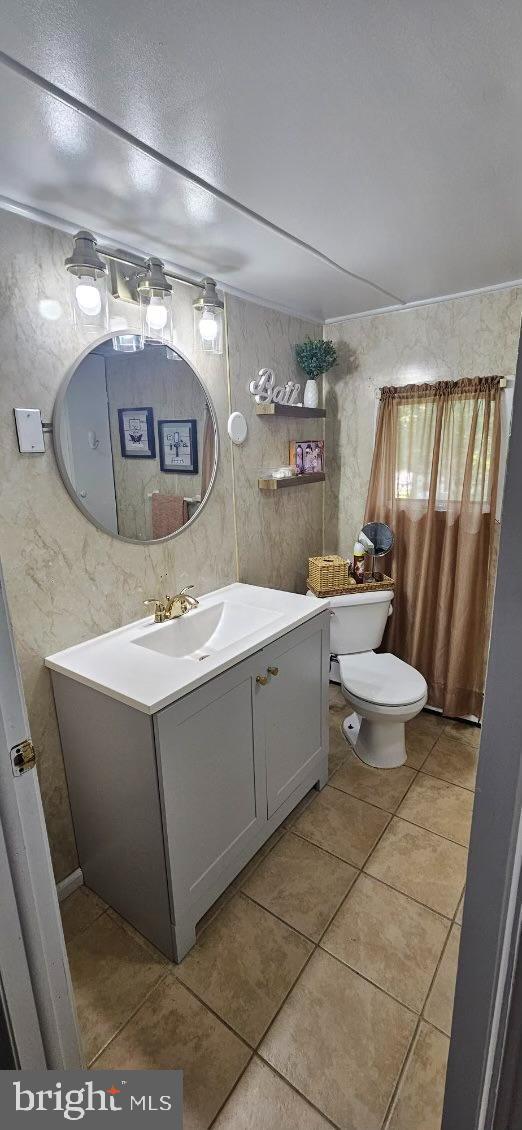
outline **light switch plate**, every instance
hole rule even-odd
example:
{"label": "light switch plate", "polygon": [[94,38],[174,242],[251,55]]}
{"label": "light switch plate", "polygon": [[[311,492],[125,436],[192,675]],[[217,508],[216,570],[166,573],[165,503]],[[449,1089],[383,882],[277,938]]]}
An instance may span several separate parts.
{"label": "light switch plate", "polygon": [[19,449],[21,453],[45,453],[45,444],[40,410],[32,408],[17,408],[14,410]]}

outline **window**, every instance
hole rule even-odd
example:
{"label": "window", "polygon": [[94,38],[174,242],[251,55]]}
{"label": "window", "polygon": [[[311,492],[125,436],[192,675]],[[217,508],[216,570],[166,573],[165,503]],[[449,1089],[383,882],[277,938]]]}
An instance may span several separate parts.
{"label": "window", "polygon": [[[489,510],[492,445],[494,432],[494,420],[485,421],[485,411],[496,411],[494,404],[487,410],[485,400],[462,396],[456,398],[430,398],[401,402],[398,409],[397,422],[397,450],[395,480],[395,495],[396,499],[429,500],[433,477],[436,473],[436,509],[446,509],[450,504],[462,502],[465,490],[470,501],[481,503],[484,511]],[[440,443],[440,451],[435,451],[435,435]]]}

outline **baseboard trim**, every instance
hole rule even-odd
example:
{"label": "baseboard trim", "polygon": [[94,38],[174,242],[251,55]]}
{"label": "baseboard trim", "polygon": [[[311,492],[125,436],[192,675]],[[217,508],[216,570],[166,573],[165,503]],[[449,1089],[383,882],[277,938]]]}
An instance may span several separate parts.
{"label": "baseboard trim", "polygon": [[70,894],[84,883],[83,873],[81,869],[78,868],[56,884],[58,897],[59,902],[63,901]]}

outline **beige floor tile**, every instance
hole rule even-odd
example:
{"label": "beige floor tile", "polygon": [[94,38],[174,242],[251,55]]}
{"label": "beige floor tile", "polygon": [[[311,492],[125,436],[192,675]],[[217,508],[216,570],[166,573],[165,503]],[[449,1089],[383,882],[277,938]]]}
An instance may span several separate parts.
{"label": "beige floor tile", "polygon": [[474,796],[470,791],[420,772],[398,810],[397,815],[402,818],[465,846],[469,843]]}
{"label": "beige floor tile", "polygon": [[352,751],[329,782],[333,786],[389,812],[395,811],[415,777],[415,771],[406,765],[393,769],[378,769],[366,765]]}
{"label": "beige floor tile", "polygon": [[398,818],[394,817],[365,867],[365,871],[443,915],[453,918],[465,879],[467,862],[467,850],[460,845],[450,841]]}
{"label": "beige floor tile", "polygon": [[177,976],[252,1046],[257,1044],[294,982],[313,948],[311,943],[249,899],[237,895],[205,930],[197,943],[177,969]]}
{"label": "beige floor tile", "polygon": [[355,868],[325,852],[308,841],[288,832],[242,888],[247,895],[308,937],[317,942],[357,875]]}
{"label": "beige floor tile", "polygon": [[331,1125],[300,1096],[262,1061],[255,1056],[240,1080],[223,1110],[214,1124],[213,1130],[331,1130]]}
{"label": "beige floor tile", "polygon": [[328,776],[330,780],[333,775],[344,763],[348,755],[348,751],[337,751],[330,749],[328,757]]}
{"label": "beige floor tile", "polygon": [[234,896],[237,890],[236,886],[230,885],[214,903],[196,925],[196,937],[198,940],[201,934]]}
{"label": "beige floor tile", "polygon": [[481,733],[481,727],[468,723],[455,720],[447,721],[446,728],[446,732],[448,736],[452,736],[469,744],[473,749],[478,750],[480,745]]}
{"label": "beige floor tile", "polygon": [[147,939],[141,934],[129,923],[119,915],[116,911],[109,907],[107,911],[108,916],[120,926],[132,938],[151,955],[164,964],[170,964],[169,959],[164,955]]}
{"label": "beige floor tile", "polygon": [[322,947],[415,1011],[421,1011],[448,933],[449,921],[427,908],[365,874],[361,874],[334,919],[321,942]]}
{"label": "beige floor tile", "polygon": [[407,764],[412,768],[420,768],[445,727],[447,720],[438,715],[422,711],[416,718],[406,724],[406,736]]}
{"label": "beige floor tile", "polygon": [[307,807],[317,799],[319,792],[313,787],[302,799],[283,821],[283,828],[292,828],[301,814]]}
{"label": "beige floor tile", "polygon": [[[241,888],[246,879],[256,870],[261,863],[269,854],[284,834],[285,828],[281,825],[269,838],[258,851],[232,882],[229,888],[232,892]],[[311,800],[316,795],[316,791],[314,788],[311,792]]]}
{"label": "beige floor tile", "polygon": [[329,777],[333,774],[345,761],[350,752],[350,748],[341,729],[342,717],[333,715],[330,722],[329,731],[329,756],[328,765]]}
{"label": "beige floor tile", "polygon": [[341,688],[338,684],[330,683],[329,688],[329,695],[330,711],[340,711],[345,710],[347,714],[347,703],[342,692]]}
{"label": "beige floor tile", "polygon": [[421,1023],[410,1058],[399,1087],[389,1119],[386,1124],[386,1130],[440,1130],[443,1106],[446,1070],[449,1047],[449,1039],[425,1023]]}
{"label": "beige floor tile", "polygon": [[107,914],[103,914],[89,927],[76,936],[68,946],[68,952],[85,1060],[87,1065],[102,1049],[128,1019],[154,985],[165,973],[165,965],[141,946]]}
{"label": "beige floor tile", "polygon": [[424,1010],[425,1018],[432,1024],[450,1036],[451,1028],[461,929],[458,925],[454,925],[452,929],[433,985]]}
{"label": "beige floor tile", "polygon": [[350,750],[349,744],[343,733],[342,728],[343,717],[335,714],[330,714],[329,733],[330,750],[334,749],[344,755],[347,755]]}
{"label": "beige floor tile", "polygon": [[444,732],[435,744],[423,767],[424,772],[458,785],[470,789],[474,789],[478,759],[478,748],[474,749],[468,742]]}
{"label": "beige floor tile", "polygon": [[229,1094],[249,1059],[249,1049],[169,973],[166,977],[95,1063],[96,1069],[162,1069],[181,1068],[183,1072],[184,1114],[184,1130],[206,1130]]}
{"label": "beige floor tile", "polygon": [[317,949],[264,1040],[259,1053],[342,1130],[379,1130],[415,1028],[415,1016],[380,990],[321,950]]}
{"label": "beige floor tile", "polygon": [[70,942],[78,934],[94,922],[106,909],[106,903],[85,886],[81,886],[71,893],[60,905],[60,910],[65,941]]}
{"label": "beige floor tile", "polygon": [[312,805],[305,809],[293,826],[293,831],[356,867],[361,867],[388,823],[390,816],[380,810],[327,785],[318,796]]}

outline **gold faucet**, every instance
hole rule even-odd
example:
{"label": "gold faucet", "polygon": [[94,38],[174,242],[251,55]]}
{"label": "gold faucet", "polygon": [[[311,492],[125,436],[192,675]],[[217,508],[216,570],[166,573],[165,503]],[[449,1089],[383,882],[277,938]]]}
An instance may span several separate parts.
{"label": "gold faucet", "polygon": [[164,623],[165,621],[178,618],[187,613],[189,610],[198,606],[199,602],[196,598],[188,595],[187,589],[195,587],[192,585],[184,587],[178,594],[172,596],[166,595],[164,601],[158,598],[153,598],[143,601],[144,605],[155,604],[154,617],[155,623]]}
{"label": "gold faucet", "polygon": [[193,584],[185,587],[171,599],[170,609],[168,613],[168,619],[174,619],[184,615],[190,610],[197,607],[199,602],[195,597],[188,595],[188,589],[193,589]]}

